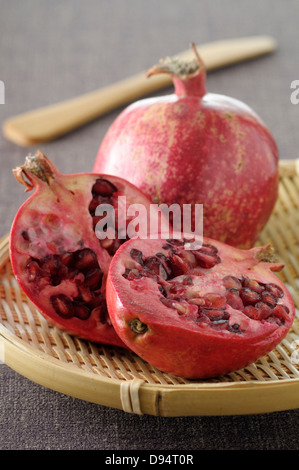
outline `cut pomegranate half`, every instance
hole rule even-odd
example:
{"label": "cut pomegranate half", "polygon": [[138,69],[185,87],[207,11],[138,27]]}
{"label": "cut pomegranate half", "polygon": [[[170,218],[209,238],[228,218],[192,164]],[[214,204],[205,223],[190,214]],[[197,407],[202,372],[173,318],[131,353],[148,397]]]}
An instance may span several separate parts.
{"label": "cut pomegranate half", "polygon": [[[53,164],[39,151],[36,155],[27,157],[25,163],[14,171],[15,178],[30,191],[35,187],[35,192],[26,200],[19,210],[12,225],[10,240],[10,252],[12,267],[16,278],[23,290],[49,322],[61,329],[85,339],[97,342],[124,346],[111,324],[106,305],[106,277],[111,259],[118,248],[129,236],[129,227],[132,217],[118,218],[119,211],[123,210],[124,197],[127,206],[138,203],[146,208],[145,216],[148,220],[150,201],[133,185],[118,177],[94,174],[61,174]],[[97,216],[97,207],[105,203],[114,209],[115,217],[115,237],[101,236],[109,227],[98,228],[106,213]],[[166,229],[164,220],[157,214],[162,225]]]}
{"label": "cut pomegranate half", "polygon": [[107,282],[107,303],[112,323],[123,342],[143,359],[165,372],[188,378],[206,378],[220,375],[245,367],[273,349],[288,332],[294,319],[295,311],[293,300],[286,287],[273,272],[281,270],[283,266],[274,261],[270,247],[260,247],[247,250],[241,250],[204,237],[202,246],[196,249],[190,245],[190,240],[183,238],[158,240],[129,240],[119,248],[110,265]]}

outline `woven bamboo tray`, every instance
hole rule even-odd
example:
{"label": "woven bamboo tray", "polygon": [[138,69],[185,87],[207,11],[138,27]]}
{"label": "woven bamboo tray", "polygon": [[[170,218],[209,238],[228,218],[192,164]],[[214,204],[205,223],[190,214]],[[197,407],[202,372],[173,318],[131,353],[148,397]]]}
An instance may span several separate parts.
{"label": "woven bamboo tray", "polygon": [[142,360],[132,352],[119,348],[94,344],[68,335],[50,326],[20,289],[12,273],[8,248],[8,235],[0,241],[0,360],[20,374],[45,387],[83,400],[137,414],[147,414],[157,416],[180,416],[229,415],[263,413],[299,408],[299,159],[295,160],[281,160],[280,165],[280,184],[278,201],[270,220],[260,236],[259,244],[271,243],[285,268],[279,275],[291,291],[297,310],[296,319],[286,338],[269,354],[248,367],[230,374],[210,380],[191,381],[163,373]]}

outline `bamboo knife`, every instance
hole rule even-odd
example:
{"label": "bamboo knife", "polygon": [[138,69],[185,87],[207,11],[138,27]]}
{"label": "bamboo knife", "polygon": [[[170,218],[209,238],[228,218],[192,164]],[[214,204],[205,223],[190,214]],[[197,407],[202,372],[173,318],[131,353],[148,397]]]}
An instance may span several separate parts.
{"label": "bamboo knife", "polygon": [[[10,141],[21,146],[29,146],[53,140],[115,109],[156,91],[171,85],[171,77],[167,74],[161,74],[147,78],[145,71],[128,78],[89,93],[55,104],[20,114],[5,121],[3,125],[3,135]],[[196,46],[200,55],[206,66],[207,71],[230,65],[273,52],[278,47],[273,37],[263,35],[218,41]],[[188,61],[195,56],[191,47],[177,56]]]}

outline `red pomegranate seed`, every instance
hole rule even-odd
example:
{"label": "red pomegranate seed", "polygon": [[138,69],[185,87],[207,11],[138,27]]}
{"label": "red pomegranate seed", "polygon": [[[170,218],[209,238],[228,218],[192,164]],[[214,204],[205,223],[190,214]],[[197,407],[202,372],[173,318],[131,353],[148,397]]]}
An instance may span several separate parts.
{"label": "red pomegranate seed", "polygon": [[73,253],[71,252],[65,252],[60,256],[60,260],[64,265],[69,266],[73,260]]}
{"label": "red pomegranate seed", "polygon": [[160,300],[162,304],[169,308],[174,308],[174,301],[170,299],[166,299],[165,297],[161,297]]}
{"label": "red pomegranate seed", "polygon": [[259,320],[259,322],[262,318],[262,311],[252,305],[248,305],[243,309],[243,313],[247,315],[250,318],[254,320]]}
{"label": "red pomegranate seed", "polygon": [[273,312],[272,307],[268,306],[270,305],[261,301],[254,306],[261,312],[262,319],[267,319],[272,313]]}
{"label": "red pomegranate seed", "polygon": [[90,317],[91,313],[90,309],[87,306],[83,305],[76,304],[74,307],[74,315],[82,320],[86,320]]}
{"label": "red pomegranate seed", "polygon": [[210,302],[212,306],[217,307],[223,307],[227,302],[226,297],[219,294],[211,293],[207,293],[205,296],[206,299]]}
{"label": "red pomegranate seed", "polygon": [[58,294],[60,295],[52,296],[51,295],[50,300],[53,306],[53,307],[57,314],[66,319],[71,318],[74,316],[74,307],[72,301],[64,294]]}
{"label": "red pomegranate seed", "polygon": [[248,305],[253,305],[259,301],[261,300],[259,293],[256,292],[251,290],[251,289],[244,287],[246,288],[242,288],[240,293],[241,299],[242,299],[245,306]]}
{"label": "red pomegranate seed", "polygon": [[239,292],[237,289],[231,288],[227,290],[226,299],[227,303],[233,308],[238,310],[242,310],[244,306],[243,303],[242,299],[240,297]]}
{"label": "red pomegranate seed", "polygon": [[85,283],[83,283],[87,286],[92,290],[98,289],[101,287],[102,277],[103,275],[101,270],[99,269],[101,268],[96,268],[88,272],[85,278]]}
{"label": "red pomegranate seed", "polygon": [[269,306],[273,307],[275,306],[277,301],[276,300],[269,292],[265,291],[261,293],[261,297],[262,301],[268,304]]}
{"label": "red pomegranate seed", "polygon": [[83,270],[90,269],[93,267],[98,266],[98,264],[95,252],[88,248],[87,248],[80,251],[79,252],[76,259],[75,266],[78,270]]}
{"label": "red pomegranate seed", "polygon": [[202,246],[202,251],[206,252],[204,253],[214,254],[218,253],[218,249],[214,246],[210,244],[207,244],[203,243]]}
{"label": "red pomegranate seed", "polygon": [[37,262],[35,261],[30,261],[26,266],[28,274],[28,280],[31,282],[35,281],[40,274],[40,268]]}
{"label": "red pomegranate seed", "polygon": [[88,303],[92,301],[93,300],[93,296],[89,288],[84,285],[80,285],[78,288],[81,297],[84,302]]}
{"label": "red pomegranate seed", "polygon": [[254,291],[258,293],[261,293],[264,289],[264,285],[261,284],[257,281],[252,279],[246,278],[243,282],[243,286],[249,288],[249,289]]}
{"label": "red pomegranate seed", "polygon": [[209,269],[213,268],[215,265],[221,262],[220,258],[217,254],[213,254],[205,253],[200,250],[196,251],[193,251],[194,254],[199,265],[204,268]]}
{"label": "red pomegranate seed", "polygon": [[58,271],[60,262],[59,261],[56,257],[52,257],[50,258],[46,258],[44,262],[42,264],[42,269],[48,273],[52,275],[55,275],[57,272]]}
{"label": "red pomegranate seed", "polygon": [[278,286],[274,284],[266,284],[265,289],[275,298],[282,298],[284,294],[281,288]]}
{"label": "red pomegranate seed", "polygon": [[272,312],[274,316],[284,319],[287,319],[288,317],[289,311],[288,307],[285,306],[281,304],[277,304],[273,310]]}
{"label": "red pomegranate seed", "polygon": [[133,260],[142,265],[144,264],[143,257],[143,253],[141,251],[136,249],[133,249],[130,251],[130,255]]}
{"label": "red pomegranate seed", "polygon": [[224,286],[228,289],[231,288],[239,290],[243,287],[242,286],[241,281],[237,278],[233,276],[226,276],[223,278],[223,282]]}
{"label": "red pomegranate seed", "polygon": [[104,196],[113,196],[111,195],[115,192],[117,192],[117,188],[111,183],[108,181],[104,179],[97,179],[95,183],[92,188],[92,192]]}

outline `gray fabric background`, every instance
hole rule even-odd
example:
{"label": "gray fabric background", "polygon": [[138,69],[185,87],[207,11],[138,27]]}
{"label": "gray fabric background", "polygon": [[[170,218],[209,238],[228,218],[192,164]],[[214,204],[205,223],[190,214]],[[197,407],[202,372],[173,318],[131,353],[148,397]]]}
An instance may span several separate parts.
{"label": "gray fabric background", "polygon": [[[279,47],[275,54],[213,72],[208,75],[208,90],[234,96],[246,102],[260,114],[276,138],[281,158],[298,158],[299,136],[298,130],[299,107],[290,102],[290,82],[299,78],[298,63],[298,36],[299,2],[295,0],[90,0],[0,0],[0,80],[5,82],[6,104],[0,106],[0,125],[9,116],[88,92],[146,69],[162,58],[186,49],[192,41],[203,43],[224,38],[269,34],[277,39]],[[0,367],[0,449],[38,449],[153,450],[202,450],[298,449],[298,410],[260,415],[220,417],[163,418],[147,416],[135,416],[75,399],[44,388],[24,378],[3,364]],[[120,110],[115,110],[104,117],[54,142],[38,146],[63,172],[90,171],[101,140]],[[22,163],[27,152],[34,152],[36,148],[25,149],[8,142],[0,135],[0,204],[1,236],[8,232],[15,213],[26,196],[12,176],[11,169]]]}

